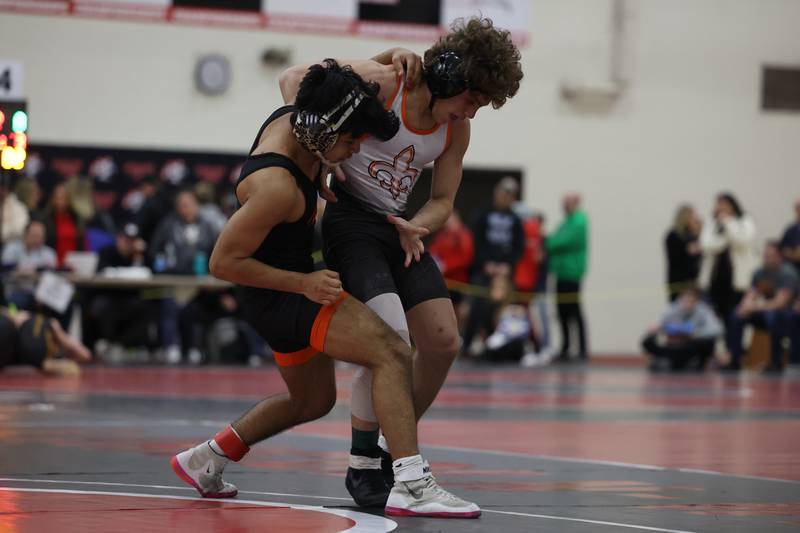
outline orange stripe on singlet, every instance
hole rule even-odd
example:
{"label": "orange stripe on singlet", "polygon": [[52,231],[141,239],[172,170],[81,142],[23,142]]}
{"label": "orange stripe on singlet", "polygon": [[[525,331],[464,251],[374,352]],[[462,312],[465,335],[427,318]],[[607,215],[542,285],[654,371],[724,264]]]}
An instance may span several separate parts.
{"label": "orange stripe on singlet", "polygon": [[344,291],[340,296],[333,304],[327,305],[322,307],[315,318],[310,335],[310,346],[300,350],[293,352],[286,353],[282,352],[274,352],[274,356],[276,363],[280,366],[296,366],[301,365],[309,361],[319,353],[324,351],[324,345],[330,323],[341,302],[349,295]]}
{"label": "orange stripe on singlet", "polygon": [[310,343],[312,347],[316,348],[319,352],[324,352],[324,345],[330,323],[341,302],[349,295],[343,291],[339,298],[333,303],[329,305],[323,306],[317,315],[312,327]]}

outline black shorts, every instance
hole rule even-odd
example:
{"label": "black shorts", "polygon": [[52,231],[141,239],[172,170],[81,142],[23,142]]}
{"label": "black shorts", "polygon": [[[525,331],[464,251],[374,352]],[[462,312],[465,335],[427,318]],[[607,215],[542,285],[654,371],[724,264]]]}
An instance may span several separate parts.
{"label": "black shorts", "polygon": [[345,292],[335,303],[325,306],[314,302],[300,294],[248,287],[239,287],[239,300],[246,321],[260,334],[273,350],[276,362],[279,366],[291,366],[303,364],[311,359],[317,354],[324,351],[324,343],[330,321],[338,306],[347,295]]}
{"label": "black shorts", "polygon": [[389,293],[398,294],[406,312],[423,301],[439,298],[450,298],[442,275],[435,262],[426,251],[419,262],[413,260],[408,268],[404,267],[405,253],[401,246],[398,232],[394,225],[387,221],[385,216],[367,211],[352,198],[339,188],[336,192],[339,202],[327,204],[322,221],[323,247],[325,261],[329,268],[339,273],[344,289],[362,302],[366,302],[378,295]]}

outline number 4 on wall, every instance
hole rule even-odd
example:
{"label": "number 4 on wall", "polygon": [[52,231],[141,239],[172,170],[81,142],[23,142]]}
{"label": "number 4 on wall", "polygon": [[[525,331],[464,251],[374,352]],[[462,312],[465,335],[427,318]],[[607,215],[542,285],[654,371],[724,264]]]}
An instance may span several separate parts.
{"label": "number 4 on wall", "polygon": [[0,88],[4,89],[5,92],[9,92],[11,89],[11,67],[5,67],[0,74]]}
{"label": "number 4 on wall", "polygon": [[24,97],[23,92],[23,67],[22,63],[18,62],[0,60],[0,100],[17,99],[21,99]]}

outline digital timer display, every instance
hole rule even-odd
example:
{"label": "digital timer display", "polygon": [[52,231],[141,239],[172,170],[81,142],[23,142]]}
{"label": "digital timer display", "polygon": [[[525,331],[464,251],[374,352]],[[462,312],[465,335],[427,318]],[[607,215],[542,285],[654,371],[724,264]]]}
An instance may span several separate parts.
{"label": "digital timer display", "polygon": [[28,140],[28,115],[26,109],[26,103],[22,101],[0,101],[0,168],[7,170],[21,170],[24,166],[27,154]]}

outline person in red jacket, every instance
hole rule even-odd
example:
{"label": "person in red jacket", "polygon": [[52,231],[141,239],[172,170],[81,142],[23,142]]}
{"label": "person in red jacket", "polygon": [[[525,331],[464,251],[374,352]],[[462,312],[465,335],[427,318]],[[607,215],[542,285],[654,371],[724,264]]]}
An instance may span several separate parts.
{"label": "person in red jacket", "polygon": [[[430,245],[428,250],[435,260],[445,279],[464,283],[468,282],[470,269],[474,256],[474,243],[472,234],[468,227],[464,224],[458,212],[454,210],[442,229],[437,234]],[[462,297],[461,293],[454,291],[450,291],[451,298],[455,306],[459,303]]]}
{"label": "person in red jacket", "polygon": [[515,268],[514,275],[514,283],[518,291],[527,292],[534,292],[538,279],[538,269],[541,258],[543,243],[543,237],[540,227],[540,220],[533,215],[529,208],[520,202],[514,206],[514,210],[521,219],[525,238],[523,253]]}

